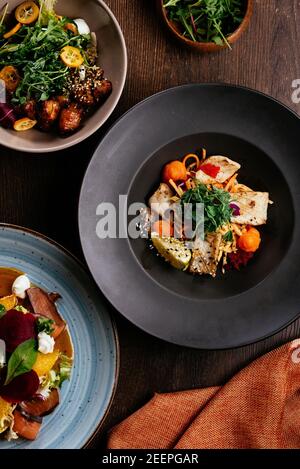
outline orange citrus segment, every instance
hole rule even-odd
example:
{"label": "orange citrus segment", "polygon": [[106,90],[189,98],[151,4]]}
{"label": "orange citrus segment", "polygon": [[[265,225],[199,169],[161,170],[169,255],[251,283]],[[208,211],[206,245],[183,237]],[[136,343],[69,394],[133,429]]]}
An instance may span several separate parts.
{"label": "orange citrus segment", "polygon": [[11,310],[16,306],[18,301],[17,302],[17,298],[14,294],[12,295],[0,298],[0,304],[3,305],[7,312]]}
{"label": "orange citrus segment", "polygon": [[59,351],[54,349],[54,353],[46,354],[38,353],[37,359],[32,369],[36,372],[39,377],[43,376],[50,372],[54,366],[59,356]]}
{"label": "orange citrus segment", "polygon": [[38,19],[39,13],[39,8],[35,2],[31,1],[26,1],[19,5],[16,10],[15,15],[16,18],[19,23],[25,24],[27,25],[32,23]]}
{"label": "orange citrus segment", "polygon": [[6,89],[11,92],[14,92],[18,86],[20,82],[20,77],[18,72],[16,68],[12,66],[5,66],[0,72],[0,79],[4,81]]}
{"label": "orange citrus segment", "polygon": [[76,68],[80,67],[83,63],[84,61],[83,55],[82,57],[80,50],[78,48],[70,46],[65,46],[61,51],[60,56],[64,64],[69,67]]}
{"label": "orange citrus segment", "polygon": [[36,120],[32,120],[28,118],[24,118],[17,120],[14,124],[14,129],[17,131],[24,131],[28,130],[32,128],[36,125],[37,121]]}

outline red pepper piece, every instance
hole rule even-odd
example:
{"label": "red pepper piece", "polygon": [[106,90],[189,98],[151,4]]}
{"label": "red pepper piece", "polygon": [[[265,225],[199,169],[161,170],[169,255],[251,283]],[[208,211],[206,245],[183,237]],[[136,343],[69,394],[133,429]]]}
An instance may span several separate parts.
{"label": "red pepper piece", "polygon": [[218,166],[208,163],[201,165],[200,170],[202,171],[209,176],[213,178],[216,178],[218,174],[219,173],[221,168]]}

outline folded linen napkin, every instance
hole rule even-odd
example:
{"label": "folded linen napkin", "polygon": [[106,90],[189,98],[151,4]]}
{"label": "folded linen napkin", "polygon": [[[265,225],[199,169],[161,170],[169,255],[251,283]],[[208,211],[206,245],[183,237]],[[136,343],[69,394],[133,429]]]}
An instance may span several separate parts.
{"label": "folded linen napkin", "polygon": [[300,338],[274,350],[256,360],[238,373],[224,386],[155,395],[146,405],[111,430],[108,440],[108,449],[203,449],[300,448]]}

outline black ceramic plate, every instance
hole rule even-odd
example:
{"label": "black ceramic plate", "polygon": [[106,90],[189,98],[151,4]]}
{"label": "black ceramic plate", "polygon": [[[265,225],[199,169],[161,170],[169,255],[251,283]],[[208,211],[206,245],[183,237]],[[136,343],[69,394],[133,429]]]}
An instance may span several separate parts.
{"label": "black ceramic plate", "polygon": [[[210,349],[228,348],[251,343],[274,333],[295,319],[298,315],[300,302],[300,266],[299,262],[300,218],[300,164],[299,153],[300,123],[298,116],[273,99],[248,89],[233,86],[213,85],[189,85],[171,89],[153,96],[139,104],[122,117],[109,132],[99,146],[91,162],[85,177],[80,198],[79,221],[81,240],[87,262],[96,281],[111,303],[132,322],[149,333],[169,341],[186,346]],[[129,202],[142,201],[158,183],[161,169],[165,163],[204,146],[210,154],[224,154],[243,165],[239,180],[257,190],[268,191],[274,204],[269,210],[268,224],[262,229],[262,247],[250,265],[241,272],[231,272],[216,279],[205,277],[194,277],[186,273],[176,271],[148,250],[144,240],[112,239],[100,240],[95,233],[99,217],[96,213],[98,204],[105,201],[118,205],[119,194],[128,194]]]}

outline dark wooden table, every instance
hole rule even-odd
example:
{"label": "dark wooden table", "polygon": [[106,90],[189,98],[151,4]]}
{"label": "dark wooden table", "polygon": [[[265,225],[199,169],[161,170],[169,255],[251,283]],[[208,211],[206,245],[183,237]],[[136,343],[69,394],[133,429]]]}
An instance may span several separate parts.
{"label": "dark wooden table", "polygon": [[[169,87],[186,83],[203,82],[221,82],[241,84],[260,90],[273,96],[299,112],[300,106],[291,102],[292,81],[300,77],[300,54],[298,49],[300,30],[296,28],[300,21],[300,5],[298,0],[256,0],[254,15],[249,29],[231,51],[223,51],[214,55],[199,55],[183,49],[172,41],[159,24],[154,7],[154,0],[106,0],[119,20],[124,33],[128,48],[129,66],[127,83],[118,107],[104,128],[86,142],[62,153],[34,156],[0,147],[0,221],[21,225],[34,229],[53,238],[82,258],[77,225],[77,207],[80,188],[84,173],[95,148],[106,131],[121,114],[141,100],[154,93]],[[94,446],[103,447],[107,430],[146,402],[155,393],[222,384],[237,371],[252,360],[275,346],[300,335],[300,319],[275,336],[256,344],[233,350],[213,352],[192,350],[168,344],[143,333],[124,319],[115,311],[111,311],[117,322],[120,338],[121,360],[120,376],[116,396],[102,432],[95,441]]]}

